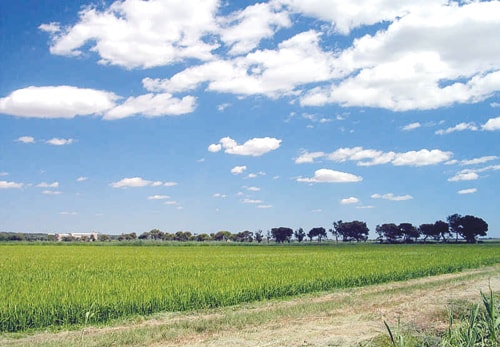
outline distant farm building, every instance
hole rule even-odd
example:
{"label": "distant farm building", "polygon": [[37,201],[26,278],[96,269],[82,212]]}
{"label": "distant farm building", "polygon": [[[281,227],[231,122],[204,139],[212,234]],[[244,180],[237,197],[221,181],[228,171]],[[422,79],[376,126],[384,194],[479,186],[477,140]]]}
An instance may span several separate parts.
{"label": "distant farm building", "polygon": [[84,241],[97,241],[98,239],[98,235],[95,231],[91,233],[67,233],[55,234],[56,240],[59,241],[79,240]]}

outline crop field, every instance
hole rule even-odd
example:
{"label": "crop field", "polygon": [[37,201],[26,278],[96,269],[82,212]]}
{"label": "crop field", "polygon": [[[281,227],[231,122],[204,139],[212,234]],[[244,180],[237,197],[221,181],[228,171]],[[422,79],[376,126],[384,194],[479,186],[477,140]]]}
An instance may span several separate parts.
{"label": "crop field", "polygon": [[218,307],[259,300],[291,296],[305,293],[388,282],[457,271],[500,262],[500,244],[496,243],[474,245],[347,245],[281,246],[238,246],[216,245],[190,246],[153,246],[4,244],[0,246],[0,332],[12,332],[108,322],[112,320],[164,311],[182,311]]}

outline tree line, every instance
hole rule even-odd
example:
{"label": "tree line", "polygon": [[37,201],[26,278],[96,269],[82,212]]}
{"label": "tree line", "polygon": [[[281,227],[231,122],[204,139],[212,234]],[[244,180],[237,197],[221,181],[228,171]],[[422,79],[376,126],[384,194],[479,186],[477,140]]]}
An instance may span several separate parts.
{"label": "tree line", "polygon": [[[62,241],[122,241],[141,240],[174,241],[186,242],[191,241],[201,242],[208,241],[231,242],[270,242],[283,243],[313,241],[320,242],[327,239],[329,234],[338,242],[366,242],[370,231],[365,222],[355,220],[347,222],[339,220],[332,223],[332,228],[314,227],[307,232],[300,228],[294,230],[288,227],[276,227],[269,230],[265,233],[261,230],[254,232],[246,230],[235,234],[228,231],[219,231],[215,233],[194,234],[188,231],[180,231],[173,233],[164,232],[158,229],[153,229],[138,235],[134,232],[115,235],[98,234],[97,240],[85,238],[76,240],[66,236]],[[375,240],[381,243],[405,243],[426,242],[430,240],[437,242],[448,242],[453,239],[457,243],[460,239],[468,243],[476,243],[479,236],[487,236],[488,225],[484,220],[475,216],[454,214],[447,217],[446,221],[440,220],[433,223],[427,223],[416,226],[410,223],[388,223],[377,225],[375,231],[377,235]],[[0,241],[55,241],[54,235],[37,233],[37,234],[0,232]]]}

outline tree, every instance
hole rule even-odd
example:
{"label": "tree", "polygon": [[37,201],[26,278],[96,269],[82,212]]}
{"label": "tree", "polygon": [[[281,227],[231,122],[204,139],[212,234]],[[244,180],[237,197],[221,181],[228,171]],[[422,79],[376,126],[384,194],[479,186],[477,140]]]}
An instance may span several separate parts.
{"label": "tree", "polygon": [[468,215],[458,218],[458,222],[457,229],[461,236],[465,239],[467,243],[477,243],[477,236],[486,236],[486,232],[488,231],[488,224],[481,218],[470,215]]}
{"label": "tree", "polygon": [[228,231],[218,231],[214,236],[214,240],[217,241],[226,241],[230,239],[231,235],[232,234]]}
{"label": "tree", "polygon": [[443,242],[446,242],[447,241],[447,237],[450,233],[449,232],[449,224],[443,221],[439,220],[435,222],[434,227],[434,232],[436,235],[438,241],[440,236],[443,240]]}
{"label": "tree", "polygon": [[297,240],[299,243],[303,241],[306,235],[306,234],[303,229],[304,228],[299,228],[294,232],[294,236]]}
{"label": "tree", "polygon": [[310,230],[308,234],[308,236],[312,241],[312,238],[317,237],[319,243],[322,239],[327,237],[327,234],[325,228],[321,227],[315,227]]}
{"label": "tree", "polygon": [[286,241],[289,243],[293,234],[293,229],[286,227],[280,227],[278,228],[272,228],[271,230],[271,234],[277,243],[282,243]]}
{"label": "tree", "polygon": [[342,236],[343,242],[356,240],[358,242],[363,241],[367,241],[368,237],[369,230],[365,222],[355,220],[351,222],[345,222],[339,221],[334,223],[335,232],[336,232],[338,236]]}
{"label": "tree", "polygon": [[392,223],[385,223],[387,224],[377,225],[376,227],[376,231],[379,235],[379,237],[381,241],[385,238],[386,241],[390,243],[395,243],[399,241],[400,241],[403,236],[403,232],[401,230],[396,224]]}
{"label": "tree", "polygon": [[449,227],[449,230],[454,233],[455,233],[456,242],[458,243],[458,239],[460,232],[460,221],[461,217],[460,215],[455,213],[455,214],[448,216],[447,219]]}
{"label": "tree", "polygon": [[246,231],[240,232],[234,235],[232,235],[231,239],[236,242],[252,242],[253,240],[253,233],[247,230]]}
{"label": "tree", "polygon": [[404,241],[408,243],[414,241],[416,241],[420,235],[420,234],[417,228],[410,223],[399,223],[399,228],[403,234],[404,240]]}
{"label": "tree", "polygon": [[156,229],[152,229],[149,233],[152,240],[161,240],[163,236],[164,233],[158,229],[154,228]]}
{"label": "tree", "polygon": [[259,231],[255,232],[255,240],[260,244],[263,240],[263,235],[262,230],[257,230]]}
{"label": "tree", "polygon": [[429,236],[430,237],[434,239],[439,239],[439,231],[435,228],[435,224],[427,223],[429,224],[422,224],[419,226],[419,230],[422,235],[424,235],[424,240],[423,238],[424,244]]}

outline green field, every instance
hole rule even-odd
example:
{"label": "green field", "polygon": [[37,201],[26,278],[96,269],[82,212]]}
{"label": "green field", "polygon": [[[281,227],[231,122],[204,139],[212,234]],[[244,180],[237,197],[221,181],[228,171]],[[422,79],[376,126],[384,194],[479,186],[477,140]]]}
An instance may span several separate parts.
{"label": "green field", "polygon": [[201,246],[128,246],[104,245],[53,245],[8,244],[0,245],[0,332],[12,332],[51,327],[66,327],[91,323],[103,323],[115,319],[164,311],[182,311],[231,305],[245,302],[296,295],[304,293],[380,283],[462,270],[500,262],[500,244],[496,243],[474,245],[370,245],[256,246],[205,245]]}

